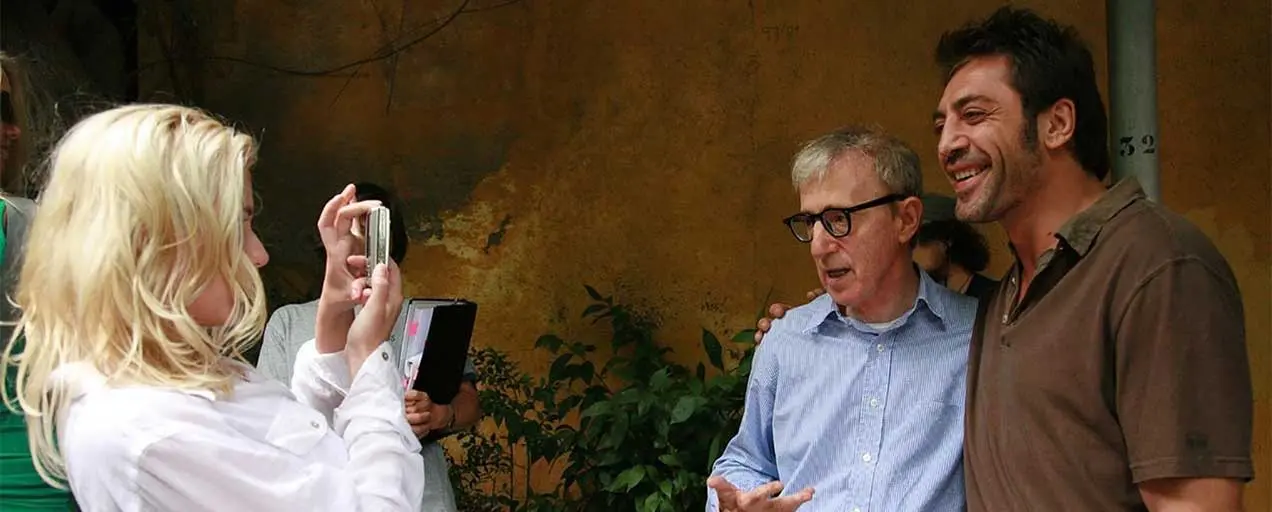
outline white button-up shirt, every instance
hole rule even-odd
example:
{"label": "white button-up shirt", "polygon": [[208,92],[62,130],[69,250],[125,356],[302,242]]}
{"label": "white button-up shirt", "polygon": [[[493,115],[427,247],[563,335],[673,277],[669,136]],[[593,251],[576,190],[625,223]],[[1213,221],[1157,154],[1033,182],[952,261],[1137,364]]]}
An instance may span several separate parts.
{"label": "white button-up shirt", "polygon": [[71,487],[83,511],[302,511],[418,511],[424,484],[420,446],[402,415],[403,393],[400,374],[386,342],[368,357],[351,383],[344,353],[317,355],[311,340],[299,352],[291,390],[239,363],[246,374],[229,397],[202,390],[109,386],[98,371],[86,365],[68,365],[56,377],[69,385],[73,397],[59,424],[59,440]]}

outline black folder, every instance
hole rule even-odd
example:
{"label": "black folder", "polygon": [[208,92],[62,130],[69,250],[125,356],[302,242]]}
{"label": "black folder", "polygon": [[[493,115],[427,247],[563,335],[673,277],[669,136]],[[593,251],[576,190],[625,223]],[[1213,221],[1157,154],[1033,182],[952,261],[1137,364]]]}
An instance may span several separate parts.
{"label": "black folder", "polygon": [[438,404],[450,404],[459,390],[468,356],[478,304],[462,299],[413,298],[403,307],[407,309],[400,356],[405,386],[428,394],[431,401]]}

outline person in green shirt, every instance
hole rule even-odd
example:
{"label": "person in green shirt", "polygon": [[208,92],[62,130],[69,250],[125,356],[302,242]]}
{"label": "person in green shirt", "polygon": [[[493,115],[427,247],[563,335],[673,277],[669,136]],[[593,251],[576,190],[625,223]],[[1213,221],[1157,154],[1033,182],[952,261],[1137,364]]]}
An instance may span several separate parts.
{"label": "person in green shirt", "polygon": [[[0,508],[7,512],[34,511],[63,511],[76,509],[74,499],[68,491],[49,486],[38,474],[32,462],[25,419],[14,401],[12,408],[0,405]],[[27,225],[34,212],[35,204],[28,199],[0,194],[0,299],[0,322],[9,323],[17,319],[17,313],[7,299],[14,288]],[[0,183],[12,182],[13,175],[21,171],[25,154],[21,149],[22,98],[18,70],[14,60],[0,53]],[[11,341],[13,326],[0,323],[0,348]],[[5,396],[14,396],[14,372],[5,372]]]}

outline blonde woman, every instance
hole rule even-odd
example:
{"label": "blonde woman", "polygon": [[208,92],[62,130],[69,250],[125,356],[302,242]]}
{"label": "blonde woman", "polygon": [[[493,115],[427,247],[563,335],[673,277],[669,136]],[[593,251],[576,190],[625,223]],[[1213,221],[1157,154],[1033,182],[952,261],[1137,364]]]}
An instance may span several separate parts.
{"label": "blonde woman", "polygon": [[380,265],[369,278],[358,273],[366,258],[351,255],[357,245],[349,226],[375,202],[356,202],[352,185],[331,199],[320,214],[319,227],[328,257],[314,340],[301,349],[290,391],[239,360],[240,351],[260,335],[266,315],[258,270],[269,258],[251,226],[254,206],[249,173],[256,151],[253,139],[194,109],[164,105],[134,105],[98,113],[75,125],[54,150],[50,176],[31,230],[16,297],[22,315],[17,328],[26,338],[26,350],[17,357],[18,400],[26,414],[35,467],[50,484],[68,482],[82,509],[89,511],[142,511],[417,510],[423,486],[419,445],[401,413],[403,393],[386,340],[402,303],[397,267]]}

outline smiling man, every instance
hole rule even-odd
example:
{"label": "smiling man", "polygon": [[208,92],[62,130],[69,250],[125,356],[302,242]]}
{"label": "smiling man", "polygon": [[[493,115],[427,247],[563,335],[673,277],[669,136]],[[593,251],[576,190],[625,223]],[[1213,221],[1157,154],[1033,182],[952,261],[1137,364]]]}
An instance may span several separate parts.
{"label": "smiling man", "polygon": [[1008,234],[1016,262],[996,293],[982,303],[969,359],[965,462],[969,510],[1240,510],[1242,482],[1251,478],[1252,392],[1246,351],[1242,302],[1231,268],[1209,239],[1186,219],[1148,200],[1133,178],[1106,190],[1102,181],[1109,169],[1106,120],[1089,51],[1074,31],[1025,10],[1002,8],[983,20],[943,35],[935,53],[947,80],[934,118],[941,161],[957,195],[957,217],[968,222],[999,222]]}
{"label": "smiling man", "polygon": [[899,140],[874,131],[848,127],[809,142],[795,157],[791,176],[800,198],[800,212],[785,220],[796,240],[807,244],[825,294],[775,320],[768,336],[776,341],[762,344],[755,353],[740,429],[713,468],[707,510],[741,511],[793,509],[843,512],[869,510],[962,510],[964,499],[961,459],[966,360],[976,301],[937,284],[916,266],[911,257],[922,214],[919,158]]}

